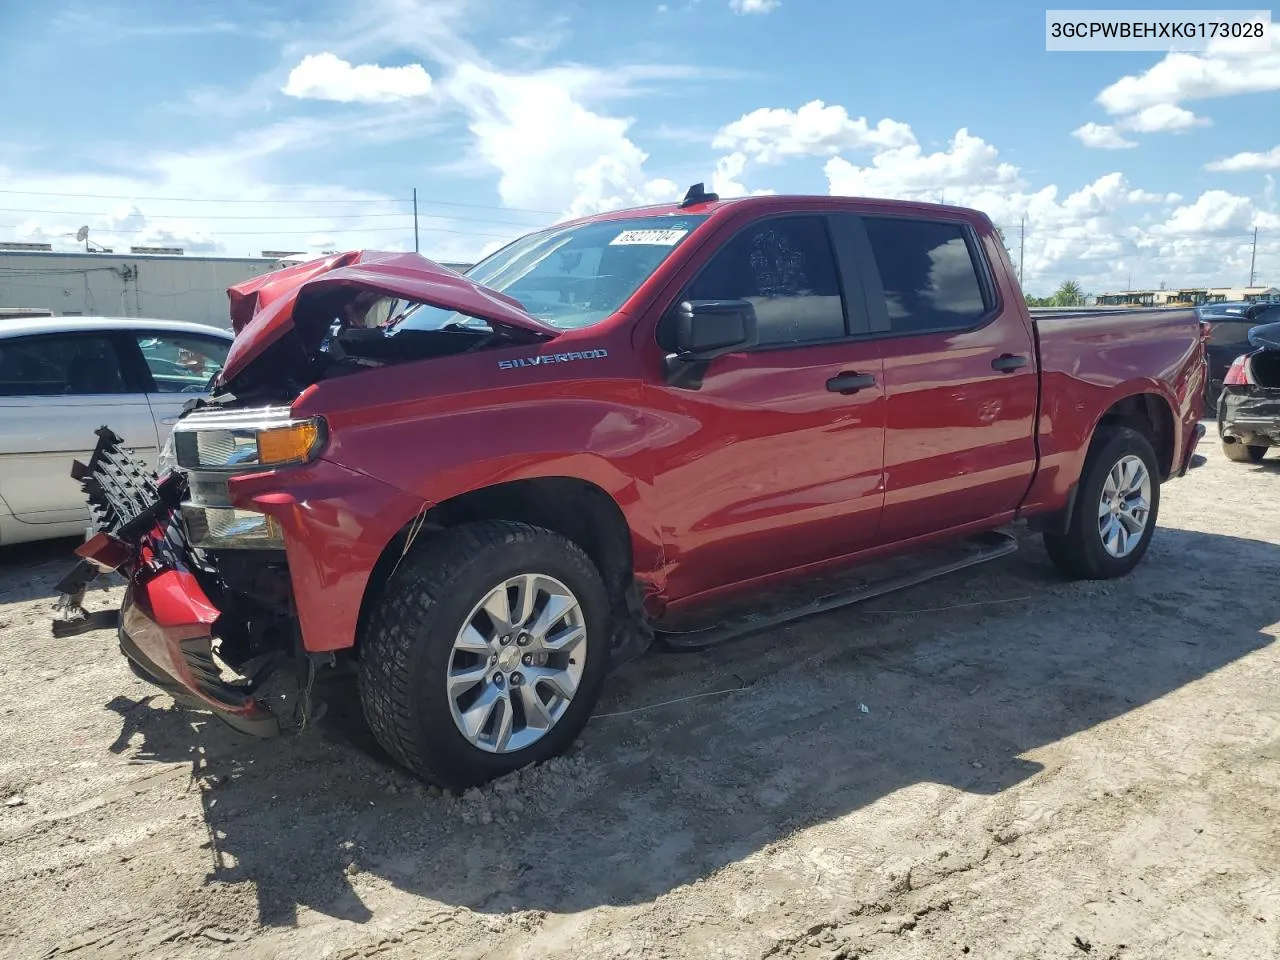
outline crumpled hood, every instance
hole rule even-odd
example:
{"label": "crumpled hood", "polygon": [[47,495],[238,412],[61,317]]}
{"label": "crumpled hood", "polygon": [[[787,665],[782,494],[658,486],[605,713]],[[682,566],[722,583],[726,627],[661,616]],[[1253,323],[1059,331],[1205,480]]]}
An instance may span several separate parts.
{"label": "crumpled hood", "polygon": [[347,287],[451,310],[482,319],[495,326],[529,331],[550,339],[560,335],[557,329],[529,315],[516,299],[476,283],[450,269],[412,252],[348,251],[268,273],[228,288],[232,326],[236,335],[218,382],[228,383],[278,341],[295,329],[308,355],[318,347],[329,327],[323,318],[297,323],[293,311],[303,293]]}

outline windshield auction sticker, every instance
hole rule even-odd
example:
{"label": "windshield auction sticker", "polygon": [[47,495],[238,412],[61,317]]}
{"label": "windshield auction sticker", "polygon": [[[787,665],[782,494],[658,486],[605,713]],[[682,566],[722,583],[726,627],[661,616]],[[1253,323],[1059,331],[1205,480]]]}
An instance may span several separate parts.
{"label": "windshield auction sticker", "polygon": [[1270,52],[1272,43],[1270,10],[1047,10],[1046,15],[1046,51],[1218,51],[1226,53]]}
{"label": "windshield auction sticker", "polygon": [[610,245],[646,245],[673,246],[689,232],[684,229],[636,229],[623,231],[610,241]]}

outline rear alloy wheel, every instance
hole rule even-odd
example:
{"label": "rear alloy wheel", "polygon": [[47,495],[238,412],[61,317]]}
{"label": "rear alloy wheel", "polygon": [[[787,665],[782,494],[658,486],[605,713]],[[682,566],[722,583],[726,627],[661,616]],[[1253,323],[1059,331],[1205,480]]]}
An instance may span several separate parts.
{"label": "rear alloy wheel", "polygon": [[1253,463],[1258,463],[1263,460],[1269,447],[1262,445],[1248,445],[1238,441],[1223,441],[1222,446],[1224,454],[1232,462]]}
{"label": "rear alloy wheel", "polygon": [[1110,428],[1096,438],[1087,459],[1078,489],[1070,526],[1066,534],[1046,534],[1044,540],[1051,559],[1065,574],[1076,579],[1103,580],[1125,575],[1139,563],[1148,548],[1157,521],[1160,484],[1155,454],[1147,438],[1131,428]]}
{"label": "rear alloy wheel", "polygon": [[439,532],[404,559],[374,603],[359,642],[361,704],[371,731],[392,757],[423,779],[455,790],[473,786],[563,753],[585,725],[599,696],[608,665],[609,605],[603,579],[579,545],[549,530],[506,521],[480,521]]}

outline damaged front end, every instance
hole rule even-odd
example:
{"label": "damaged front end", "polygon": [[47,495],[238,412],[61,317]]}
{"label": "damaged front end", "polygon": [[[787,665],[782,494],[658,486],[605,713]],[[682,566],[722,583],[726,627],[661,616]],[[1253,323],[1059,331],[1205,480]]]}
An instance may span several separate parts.
{"label": "damaged front end", "polygon": [[[75,551],[83,559],[63,581],[54,632],[63,636],[109,627],[117,630],[122,651],[137,674],[186,704],[206,709],[241,731],[266,736],[305,726],[319,714],[312,692],[319,666],[349,664],[366,587],[386,548],[426,506],[419,497],[321,455],[333,438],[323,416],[293,414],[299,399],[327,380],[373,375],[383,367],[554,339],[560,332],[526,313],[517,301],[414,254],[354,251],[262,275],[228,290],[236,336],[210,398],[193,400],[173,426],[158,478],[121,446],[121,439],[104,425],[89,463],[72,467],[90,505],[93,535]],[[124,576],[127,586],[119,616],[86,613],[82,603],[88,584],[108,571]]]}
{"label": "damaged front end", "polygon": [[[55,635],[71,635],[114,626],[121,650],[135,673],[186,706],[207,710],[240,732],[265,737],[303,728],[319,714],[312,697],[317,656],[303,650],[292,606],[285,553],[260,536],[260,550],[242,551],[216,559],[198,545],[209,531],[193,530],[190,483],[186,474],[174,470],[158,479],[122,446],[121,438],[103,426],[89,464],[74,463],[72,474],[80,483],[90,506],[93,533],[75,552],[83,559],[60,581]],[[82,605],[86,589],[97,578],[112,571],[126,579],[126,590],[118,616],[86,613]]]}

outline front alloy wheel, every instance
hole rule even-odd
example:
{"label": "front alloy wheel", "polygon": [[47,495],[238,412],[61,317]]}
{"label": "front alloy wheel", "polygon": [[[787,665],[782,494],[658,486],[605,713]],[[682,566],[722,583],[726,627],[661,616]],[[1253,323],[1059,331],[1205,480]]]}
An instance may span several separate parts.
{"label": "front alloy wheel", "polygon": [[452,717],[460,733],[478,749],[499,754],[523,750],[543,738],[566,713],[578,689],[586,662],[586,629],[581,605],[569,587],[552,577],[527,572],[500,582],[473,608],[454,640],[446,682]]}
{"label": "front alloy wheel", "polygon": [[429,537],[403,559],[371,605],[358,645],[360,692],[365,719],[379,743],[392,757],[423,779],[450,789],[466,789],[565,752],[586,723],[600,693],[609,662],[610,602],[602,577],[580,545],[550,530],[516,522],[484,520],[446,529]]}

